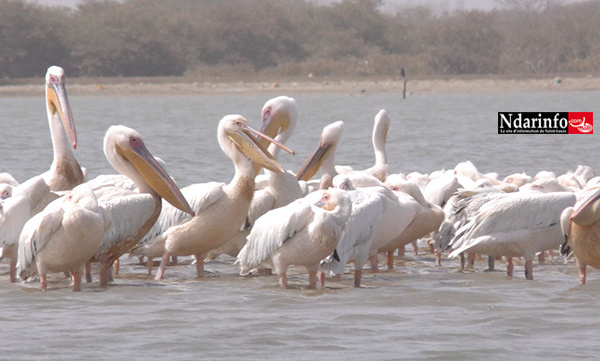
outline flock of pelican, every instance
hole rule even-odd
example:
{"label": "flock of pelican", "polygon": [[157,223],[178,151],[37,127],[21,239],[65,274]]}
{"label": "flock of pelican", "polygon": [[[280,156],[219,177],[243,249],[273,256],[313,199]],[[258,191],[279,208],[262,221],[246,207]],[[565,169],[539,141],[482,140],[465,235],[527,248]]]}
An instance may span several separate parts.
{"label": "flock of pelican", "polygon": [[541,172],[533,177],[517,173],[501,179],[497,174],[481,174],[470,161],[459,163],[453,169],[424,174],[416,173],[390,173],[386,151],[386,138],[392,120],[384,109],[375,115],[372,136],[375,158],[374,165],[361,171],[336,164],[335,153],[342,136],[344,123],[340,120],[323,128],[318,145],[298,172],[285,171],[277,160],[280,149],[293,153],[286,145],[298,123],[296,100],[286,96],[274,97],[263,105],[261,130],[254,130],[243,115],[225,115],[218,124],[217,138],[222,151],[231,159],[235,172],[229,183],[216,182],[192,184],[180,189],[167,172],[162,161],[151,154],[139,132],[122,125],[111,126],[105,133],[103,150],[107,160],[118,174],[101,175],[89,180],[85,169],[78,164],[73,152],[77,145],[77,134],[65,87],[65,75],[62,68],[53,65],[46,73],[46,106],[54,157],[49,170],[20,183],[7,173],[0,173],[0,256],[10,261],[10,281],[39,279],[41,290],[47,291],[47,273],[62,273],[71,278],[73,291],[81,290],[82,278],[92,282],[91,263],[99,263],[99,284],[106,287],[113,279],[112,271],[120,257],[127,254],[147,258],[148,274],[152,273],[153,258],[161,258],[155,280],[164,279],[169,260],[182,256],[193,256],[198,277],[204,277],[204,262],[224,254],[235,257],[241,274],[276,272],[282,287],[288,287],[286,272],[291,265],[306,267],[309,277],[309,289],[324,284],[326,277],[339,277],[345,273],[349,263],[354,263],[354,287],[360,287],[364,265],[369,261],[372,273],[378,271],[380,254],[387,255],[387,268],[394,268],[394,251],[402,255],[406,245],[413,243],[413,251],[417,252],[417,241],[425,240],[436,257],[438,267],[443,251],[451,258],[460,257],[464,268],[466,254],[470,266],[475,255],[487,255],[492,270],[497,259],[506,258],[506,275],[513,277],[513,257],[525,259],[525,277],[533,280],[533,261],[537,255],[542,263],[546,253],[558,249],[577,260],[580,284],[586,284],[586,266],[600,268],[600,180],[589,167],[579,166],[576,171],[557,176],[550,172]]}

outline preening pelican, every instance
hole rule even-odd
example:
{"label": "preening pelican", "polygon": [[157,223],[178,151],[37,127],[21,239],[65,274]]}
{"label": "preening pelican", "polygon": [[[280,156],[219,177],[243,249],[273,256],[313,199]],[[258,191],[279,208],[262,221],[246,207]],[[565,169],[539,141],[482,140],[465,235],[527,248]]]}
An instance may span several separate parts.
{"label": "preening pelican", "polygon": [[19,236],[25,224],[30,218],[43,209],[52,201],[59,196],[52,191],[41,175],[30,179],[20,184],[12,189],[12,196],[0,201],[0,248],[1,246],[0,259],[8,257],[10,264],[10,278],[11,282],[16,282],[16,270]]}
{"label": "preening pelican", "polygon": [[596,186],[587,189],[582,192],[575,206],[566,208],[561,216],[561,225],[563,233],[565,236],[565,242],[570,248],[576,257],[580,284],[586,284],[587,273],[586,269],[588,265],[600,270],[600,187]]}
{"label": "preening pelican", "polygon": [[575,204],[575,195],[568,192],[545,193],[531,192],[507,193],[504,197],[491,200],[482,205],[469,221],[457,231],[455,236],[450,243],[452,250],[449,257],[455,257],[467,250],[490,256],[507,256],[507,275],[512,278],[513,270],[512,257],[522,256],[525,260],[525,274],[527,279],[533,279],[533,267],[532,262],[536,253],[560,246],[564,240],[559,223],[561,214],[564,209]]}
{"label": "preening pelican", "polygon": [[287,282],[286,271],[290,265],[298,265],[307,267],[309,275],[309,288],[315,288],[317,281],[316,273],[319,267],[319,262],[334,251],[344,230],[346,223],[351,215],[352,202],[349,195],[345,191],[337,189],[329,189],[314,192],[305,197],[295,201],[286,206],[271,210],[257,220],[248,237],[248,241],[238,256],[237,261],[240,265],[242,275],[248,274],[251,270],[260,267],[274,268],[279,277],[280,286],[287,289]]}
{"label": "preening pelican", "polygon": [[[284,172],[282,168],[266,149],[255,140],[254,135],[267,138],[287,150],[287,148],[269,137],[249,127],[247,120],[242,115],[226,115],[219,123],[217,134],[219,144],[224,153],[232,160],[235,168],[235,175],[229,184],[217,183],[194,184],[183,189],[184,194],[188,197],[196,214],[195,216],[171,227],[157,236],[147,247],[151,248],[164,243],[164,253],[155,279],[159,280],[163,278],[168,259],[173,256],[195,255],[197,272],[198,277],[202,277],[204,273],[203,261],[207,252],[220,246],[236,234],[245,221],[254,191],[254,183],[255,171],[253,167],[253,162],[258,163],[264,168],[279,172]],[[177,215],[172,215],[168,211],[163,218],[181,220]]]}
{"label": "preening pelican", "polygon": [[[350,180],[342,175],[337,175],[333,181],[334,187],[347,191],[352,203],[352,207],[351,214],[346,224],[345,230],[333,254],[329,256],[320,263],[320,271],[327,272],[335,276],[343,274],[345,270],[346,264],[350,261],[354,261],[354,287],[360,287],[363,267],[369,257],[369,252],[372,245],[376,230],[382,217],[385,207],[384,195],[371,187],[358,189],[354,188]],[[323,277],[320,284],[324,283]]]}
{"label": "preening pelican", "polygon": [[161,210],[161,197],[180,210],[189,214],[193,214],[192,209],[172,179],[160,164],[147,149],[141,136],[137,131],[122,125],[118,125],[109,127],[104,138],[104,152],[107,159],[114,169],[131,179],[137,187],[137,192],[112,184],[105,184],[106,177],[99,177],[84,184],[93,190],[97,197],[99,205],[102,209],[109,225],[103,235],[102,243],[90,261],[100,263],[100,285],[105,286],[108,282],[109,271],[114,261],[136,244],[148,231],[156,221]]}
{"label": "preening pelican", "polygon": [[40,275],[40,284],[42,291],[46,291],[47,287],[46,273],[51,272],[70,272],[73,284],[73,291],[81,291],[81,275],[83,266],[95,253],[102,240],[105,224],[103,213],[93,192],[83,184],[66,195],[50,203],[44,210],[33,217],[26,223],[20,236],[17,269],[20,278],[26,280],[37,273]]}
{"label": "preening pelican", "polygon": [[77,137],[75,125],[67,95],[65,84],[65,74],[63,69],[57,66],[50,66],[46,74],[46,106],[48,119],[54,154],[50,170],[44,173],[43,177],[46,182],[53,191],[69,190],[85,181],[84,173],[74,156],[71,147],[76,150],[77,142]]}

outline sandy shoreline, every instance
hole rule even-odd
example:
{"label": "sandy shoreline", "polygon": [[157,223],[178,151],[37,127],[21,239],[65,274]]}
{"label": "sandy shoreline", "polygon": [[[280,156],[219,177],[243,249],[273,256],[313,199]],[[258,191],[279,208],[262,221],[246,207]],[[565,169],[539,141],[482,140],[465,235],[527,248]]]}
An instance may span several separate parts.
{"label": "sandy shoreline", "polygon": [[[365,80],[335,80],[313,79],[273,81],[192,81],[182,78],[76,78],[67,80],[68,93],[73,96],[124,95],[174,95],[197,94],[245,94],[261,93],[274,94],[303,94],[324,93],[355,94],[402,93],[404,84],[403,80],[389,79]],[[407,83],[407,95],[439,93],[488,93],[544,91],[583,91],[600,90],[600,77],[583,76],[579,77],[515,78],[478,78],[464,77],[436,79],[409,79]],[[17,84],[0,85],[0,96],[37,96],[44,93],[43,83],[37,84],[33,79],[22,81]]]}

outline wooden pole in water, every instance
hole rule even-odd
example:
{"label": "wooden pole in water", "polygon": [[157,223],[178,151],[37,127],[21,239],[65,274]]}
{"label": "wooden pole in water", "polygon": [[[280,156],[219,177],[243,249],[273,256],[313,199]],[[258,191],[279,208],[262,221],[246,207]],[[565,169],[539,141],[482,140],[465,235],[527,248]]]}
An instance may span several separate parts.
{"label": "wooden pole in water", "polygon": [[406,92],[407,80],[405,75],[405,71],[404,68],[401,68],[401,74],[400,74],[403,80],[404,80],[403,85],[403,99],[406,99]]}

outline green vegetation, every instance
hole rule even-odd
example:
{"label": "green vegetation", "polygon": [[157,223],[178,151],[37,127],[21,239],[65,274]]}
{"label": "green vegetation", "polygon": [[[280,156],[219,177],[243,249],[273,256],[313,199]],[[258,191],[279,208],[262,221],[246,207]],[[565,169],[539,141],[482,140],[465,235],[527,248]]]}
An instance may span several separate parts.
{"label": "green vegetation", "polygon": [[404,9],[394,14],[381,11],[381,0],[346,0],[324,6],[311,1],[291,0],[127,0],[120,2],[108,0],[86,0],[75,9],[47,7],[19,0],[0,0],[0,78],[38,77],[43,75],[50,64],[62,65],[70,76],[234,76],[239,75],[312,76],[398,76],[402,67],[411,75],[488,74],[542,74],[598,72],[600,62],[600,1],[590,1],[563,6],[540,0],[541,6],[517,6],[534,0],[503,0],[510,5],[507,10],[487,12],[473,11],[437,15],[432,9],[420,7]]}

